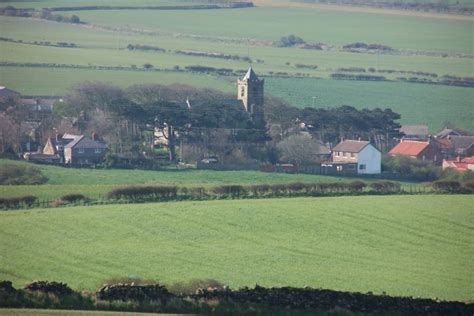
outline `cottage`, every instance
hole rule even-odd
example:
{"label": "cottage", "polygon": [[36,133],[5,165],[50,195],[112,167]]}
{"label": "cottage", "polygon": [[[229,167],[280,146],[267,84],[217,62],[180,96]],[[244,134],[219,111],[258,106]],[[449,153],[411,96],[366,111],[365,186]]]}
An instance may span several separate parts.
{"label": "cottage", "polygon": [[443,160],[442,167],[444,169],[451,168],[460,172],[464,172],[465,171],[470,170],[474,171],[474,156],[470,156],[462,159],[458,157],[454,160]]}
{"label": "cottage", "polygon": [[91,139],[87,138],[83,135],[82,135],[70,142],[64,146],[64,162],[67,164],[94,164],[102,162],[104,158],[107,151],[107,147],[105,143],[97,139],[97,135],[93,134]]}
{"label": "cottage", "polygon": [[80,138],[82,136],[78,135],[68,134],[61,135],[57,134],[54,138],[48,138],[48,139],[43,149],[43,154],[48,155],[58,155],[60,158],[60,162],[64,162],[64,147],[69,143],[76,139]]}
{"label": "cottage", "polygon": [[431,161],[437,164],[441,164],[443,155],[437,143],[430,140],[426,141],[404,140],[402,139],[397,145],[390,150],[388,154],[392,156],[404,156],[422,160],[425,161]]}
{"label": "cottage", "polygon": [[445,139],[451,136],[474,136],[474,134],[473,132],[457,128],[445,128],[433,136],[438,139]]}
{"label": "cottage", "polygon": [[373,145],[369,141],[355,140],[343,140],[332,149],[332,163],[342,166],[338,169],[343,169],[345,163],[349,169],[351,165],[356,169],[357,174],[381,174],[381,152]]}

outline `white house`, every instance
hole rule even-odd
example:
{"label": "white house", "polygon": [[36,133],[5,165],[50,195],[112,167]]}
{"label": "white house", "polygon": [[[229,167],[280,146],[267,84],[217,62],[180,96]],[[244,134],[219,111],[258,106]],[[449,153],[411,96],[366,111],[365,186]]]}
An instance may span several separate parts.
{"label": "white house", "polygon": [[332,161],[341,164],[357,164],[357,174],[381,174],[381,152],[368,141],[356,140],[343,140],[332,149]]}

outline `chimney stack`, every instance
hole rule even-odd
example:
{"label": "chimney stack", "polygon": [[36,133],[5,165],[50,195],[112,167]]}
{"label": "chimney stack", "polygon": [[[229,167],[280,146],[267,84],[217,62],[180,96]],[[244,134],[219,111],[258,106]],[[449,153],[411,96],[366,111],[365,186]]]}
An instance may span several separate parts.
{"label": "chimney stack", "polygon": [[55,135],[56,142],[57,141],[61,140],[60,139],[60,136],[57,132]]}
{"label": "chimney stack", "polygon": [[94,131],[92,134],[92,139],[93,141],[97,141],[97,135]]}

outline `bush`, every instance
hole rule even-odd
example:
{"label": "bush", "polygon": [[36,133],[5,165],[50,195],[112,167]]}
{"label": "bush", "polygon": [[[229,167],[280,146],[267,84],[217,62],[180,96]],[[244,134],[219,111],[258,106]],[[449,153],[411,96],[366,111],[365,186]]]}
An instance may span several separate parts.
{"label": "bush", "polygon": [[25,286],[25,290],[33,291],[37,291],[47,293],[52,293],[58,295],[69,295],[73,293],[73,290],[69,287],[68,287],[66,283],[57,282],[39,281],[35,281]]}
{"label": "bush", "polygon": [[212,192],[219,195],[225,195],[229,196],[236,197],[244,195],[246,191],[244,187],[240,185],[221,185],[223,186],[219,186],[212,189]]}
{"label": "bush", "polygon": [[430,181],[437,180],[440,176],[442,172],[441,168],[436,166],[431,162],[414,159],[409,157],[397,156],[383,156],[382,167],[383,171],[391,173],[395,173],[405,177],[420,181]]}
{"label": "bush", "polygon": [[61,197],[60,200],[66,202],[71,203],[75,203],[81,201],[87,201],[88,199],[87,197],[81,194],[69,194]]}
{"label": "bush", "polygon": [[349,191],[352,192],[360,192],[367,186],[365,182],[356,180],[351,182],[346,185]]}
{"label": "bush", "polygon": [[439,193],[460,193],[463,191],[462,188],[461,183],[457,181],[444,180],[440,180],[433,183],[432,186],[435,191]]}
{"label": "bush", "polygon": [[280,39],[276,44],[277,46],[282,47],[289,47],[306,43],[302,38],[294,35],[290,35],[285,37],[285,36],[280,38]]}
{"label": "bush", "polygon": [[374,182],[370,184],[370,188],[374,191],[378,193],[385,194],[394,193],[399,192],[401,187],[400,183],[397,183],[389,181],[377,181],[379,182]]}
{"label": "bush", "polygon": [[0,185],[29,185],[42,184],[48,181],[48,178],[42,174],[38,168],[31,166],[27,166],[7,163],[7,164],[0,165]]}
{"label": "bush", "polygon": [[0,198],[0,208],[16,208],[24,205],[29,206],[36,202],[38,198],[34,196],[22,196],[24,197],[6,198]]}
{"label": "bush", "polygon": [[107,196],[108,199],[121,199],[144,200],[150,200],[171,199],[176,197],[178,190],[176,186],[129,186],[127,187],[117,188],[108,193]]}
{"label": "bush", "polygon": [[468,192],[469,193],[474,193],[474,180],[469,180],[471,181],[467,181],[463,183],[463,187],[464,191]]}

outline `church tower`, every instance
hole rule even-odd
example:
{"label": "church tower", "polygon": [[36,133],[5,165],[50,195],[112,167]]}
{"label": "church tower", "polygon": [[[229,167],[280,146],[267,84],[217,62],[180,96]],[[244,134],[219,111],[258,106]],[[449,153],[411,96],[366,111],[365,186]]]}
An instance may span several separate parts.
{"label": "church tower", "polygon": [[250,67],[244,77],[240,80],[238,80],[238,96],[237,98],[243,102],[245,109],[250,115],[255,123],[258,125],[264,125],[264,79],[259,79],[251,67]]}

